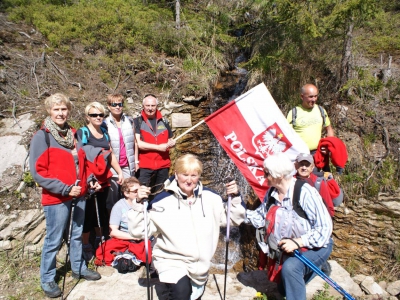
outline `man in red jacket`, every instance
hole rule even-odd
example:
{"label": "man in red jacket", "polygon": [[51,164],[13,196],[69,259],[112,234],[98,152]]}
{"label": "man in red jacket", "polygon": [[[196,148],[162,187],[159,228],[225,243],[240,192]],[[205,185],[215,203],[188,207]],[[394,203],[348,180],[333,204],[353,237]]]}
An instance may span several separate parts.
{"label": "man in red jacket", "polygon": [[[311,186],[315,186],[316,180],[317,182],[318,177],[312,172],[314,168],[314,160],[311,154],[302,153],[297,156],[295,163],[295,167],[297,171],[296,177],[300,179],[307,180]],[[334,215],[334,207],[331,196],[329,191],[328,186],[325,180],[321,180],[320,185],[319,192],[328,210],[328,211],[332,218]]]}
{"label": "man in red jacket", "polygon": [[168,178],[170,165],[169,149],[175,146],[175,142],[172,138],[172,131],[168,123],[163,117],[157,108],[158,100],[155,95],[149,94],[143,98],[143,109],[140,116],[134,120],[135,131],[135,135],[139,151],[139,162],[135,162],[139,165],[139,173],[138,178],[141,184],[154,187],[152,192],[162,189],[162,183]]}

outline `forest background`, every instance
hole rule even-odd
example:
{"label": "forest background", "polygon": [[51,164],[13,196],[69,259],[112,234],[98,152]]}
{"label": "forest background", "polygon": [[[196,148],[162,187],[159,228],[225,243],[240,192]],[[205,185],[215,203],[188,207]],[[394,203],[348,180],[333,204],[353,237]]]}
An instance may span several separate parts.
{"label": "forest background", "polygon": [[[91,101],[103,99],[106,93],[120,91],[136,100],[148,92],[159,94],[163,100],[179,103],[189,96],[195,99],[212,99],[222,77],[239,67],[247,70],[245,91],[263,81],[284,113],[299,102],[299,88],[308,81],[319,86],[320,102],[327,110],[336,132],[348,145],[350,158],[344,174],[337,178],[346,192],[345,203],[353,211],[364,199],[376,204],[381,194],[395,194],[399,192],[400,127],[397,116],[400,98],[400,79],[398,67],[400,50],[400,5],[399,1],[344,0],[287,1],[249,0],[145,1],[131,0],[3,0],[0,4],[0,11],[6,15],[9,22],[30,28],[25,31],[19,31],[19,38],[8,33],[5,22],[0,29],[0,90],[0,109],[2,116],[12,116],[11,102],[17,103],[16,113],[33,111],[38,125],[45,114],[39,102],[51,93],[61,91],[71,96],[76,107],[81,108]],[[356,252],[347,234],[335,255],[352,274],[365,270],[362,264],[367,262],[370,272],[387,279],[398,278],[400,273],[400,247],[398,237],[382,244],[368,241],[372,247],[381,247],[384,254],[363,261],[356,257]],[[373,212],[393,227],[399,216],[381,209]],[[2,201],[22,205],[16,193],[2,193]],[[77,128],[84,124],[83,114],[74,113],[70,123]],[[10,264],[10,257],[1,254],[1,264]],[[20,55],[21,65],[12,64],[14,56]],[[339,214],[347,225],[356,223],[358,219],[347,220]],[[346,235],[340,225],[335,236]],[[354,140],[358,141],[355,151],[351,145]],[[28,42],[19,42],[20,37],[24,37]],[[47,69],[52,66],[56,76]],[[347,109],[347,115],[343,117],[343,108]],[[30,182],[28,173],[23,180]],[[17,275],[19,264],[14,262]],[[365,219],[371,215],[364,212]]]}

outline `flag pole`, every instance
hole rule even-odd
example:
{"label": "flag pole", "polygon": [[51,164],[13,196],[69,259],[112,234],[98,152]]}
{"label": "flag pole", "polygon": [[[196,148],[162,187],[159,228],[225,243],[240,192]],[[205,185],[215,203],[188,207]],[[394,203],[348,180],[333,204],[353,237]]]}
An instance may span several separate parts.
{"label": "flag pole", "polygon": [[174,141],[176,141],[186,134],[194,129],[200,125],[205,122],[204,118],[203,120],[199,122],[195,125],[192,127],[188,129],[177,137],[175,139],[174,137]]}

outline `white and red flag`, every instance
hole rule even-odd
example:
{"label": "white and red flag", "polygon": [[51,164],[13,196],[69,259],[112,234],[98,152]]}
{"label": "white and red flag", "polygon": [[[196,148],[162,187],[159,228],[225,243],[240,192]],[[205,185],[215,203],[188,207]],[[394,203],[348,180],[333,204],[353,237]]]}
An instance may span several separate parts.
{"label": "white and red flag", "polygon": [[263,200],[268,188],[267,181],[264,177],[263,166],[263,162],[265,158],[274,153],[281,152],[286,152],[293,161],[299,153],[309,153],[308,147],[292,128],[278,107],[263,82],[218,110],[204,120],[221,145],[239,169],[260,199]]}

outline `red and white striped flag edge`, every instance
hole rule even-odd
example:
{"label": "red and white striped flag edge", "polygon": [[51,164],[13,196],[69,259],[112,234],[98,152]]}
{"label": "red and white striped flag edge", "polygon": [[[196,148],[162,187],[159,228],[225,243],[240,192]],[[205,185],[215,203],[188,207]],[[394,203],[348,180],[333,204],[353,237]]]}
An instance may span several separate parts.
{"label": "red and white striped flag edge", "polygon": [[264,178],[263,165],[263,160],[273,153],[286,152],[293,162],[299,153],[309,153],[308,147],[292,128],[278,107],[264,83],[261,83],[236,99],[230,102],[206,118],[205,121],[216,138],[251,186],[262,202],[268,188],[267,180]]}

